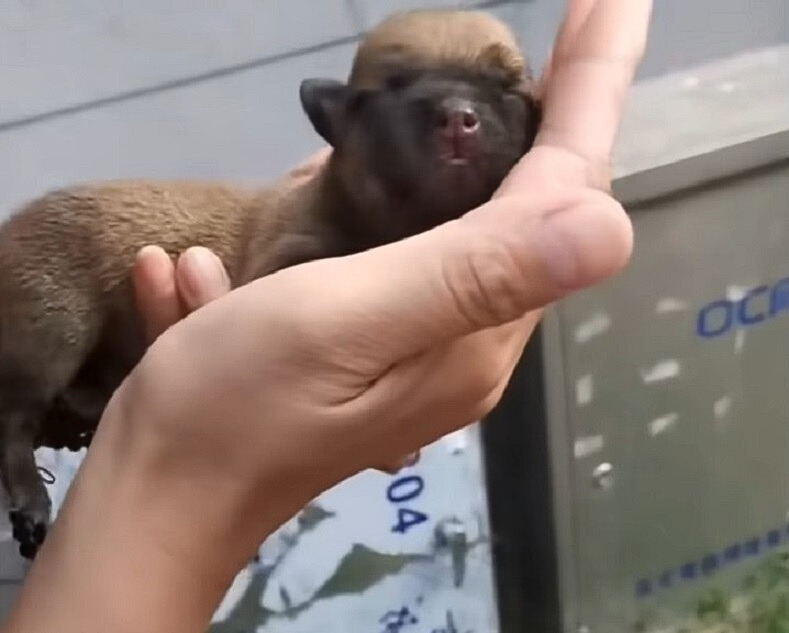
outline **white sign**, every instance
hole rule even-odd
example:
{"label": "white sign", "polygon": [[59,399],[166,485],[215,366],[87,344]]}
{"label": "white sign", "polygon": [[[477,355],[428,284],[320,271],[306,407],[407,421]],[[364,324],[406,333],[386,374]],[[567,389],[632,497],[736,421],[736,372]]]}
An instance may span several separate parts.
{"label": "white sign", "polygon": [[[212,633],[272,632],[281,633],[416,633],[492,633],[498,630],[479,428],[475,426],[451,434],[422,451],[420,462],[393,475],[367,470],[322,494],[262,544],[257,559],[239,574],[213,617]],[[55,516],[84,454],[42,449],[37,452],[37,463],[52,473],[56,481],[48,484]]]}

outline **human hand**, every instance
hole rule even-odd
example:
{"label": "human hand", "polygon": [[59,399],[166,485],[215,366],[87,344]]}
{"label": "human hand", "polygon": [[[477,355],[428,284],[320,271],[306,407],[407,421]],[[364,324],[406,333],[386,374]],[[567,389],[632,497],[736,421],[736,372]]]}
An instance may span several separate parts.
{"label": "human hand", "polygon": [[[169,467],[163,478],[183,477],[207,459],[205,449],[233,456],[233,468],[221,473],[205,467],[204,478],[231,478],[223,484],[245,499],[245,509],[267,526],[273,519],[270,502],[260,507],[260,490],[273,497],[267,473],[275,472],[291,488],[275,521],[282,521],[313,495],[355,472],[415,450],[456,429],[483,417],[496,404],[545,305],[573,291],[612,276],[627,263],[632,245],[631,225],[619,204],[609,196],[608,165],[627,91],[643,51],[651,7],[647,0],[574,0],[561,30],[543,86],[544,120],[534,146],[505,181],[492,201],[460,219],[409,239],[349,257],[319,261],[287,269],[236,290],[187,317],[159,338],[124,387],[119,401],[158,423],[136,426],[128,441],[154,446],[185,472]],[[188,433],[193,452],[170,455]],[[260,531],[246,541],[244,558],[264,535]],[[184,511],[206,504],[183,497]],[[220,419],[235,419],[233,426],[216,427]]]}
{"label": "human hand", "polygon": [[[143,248],[138,254],[132,273],[137,304],[149,345],[168,328],[192,312],[229,292],[231,288],[230,280],[221,261],[214,253],[203,247],[193,247],[181,254],[174,262],[162,248],[152,245]],[[295,186],[314,176],[327,161],[330,151],[320,150],[290,172],[285,181],[290,186]],[[404,456],[398,456],[379,465],[377,469],[390,473],[413,464],[418,460],[419,450]]]}

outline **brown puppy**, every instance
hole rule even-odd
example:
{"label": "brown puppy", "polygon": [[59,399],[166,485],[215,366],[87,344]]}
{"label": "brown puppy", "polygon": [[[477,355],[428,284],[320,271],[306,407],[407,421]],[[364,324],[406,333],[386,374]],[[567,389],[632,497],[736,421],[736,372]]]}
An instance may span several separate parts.
{"label": "brown puppy", "polygon": [[282,268],[315,259],[353,253],[415,234],[461,215],[488,200],[503,178],[532,144],[540,117],[528,68],[509,29],[485,13],[461,11],[418,11],[391,17],[378,26],[359,46],[348,82],[312,79],[301,83],[301,103],[316,131],[335,149],[328,164],[317,177],[295,188],[277,185],[258,191],[246,191],[215,184],[134,181],[77,186],[50,193],[21,209],[0,228],[0,475],[10,498],[10,516],[22,555],[32,559],[45,536],[51,504],[36,467],[33,450],[40,446],[77,448],[87,446],[109,397],[145,352],[145,342],[133,299],[130,271],[138,249],[147,244],[159,244],[174,256],[193,245],[205,245],[221,256],[234,287]]}

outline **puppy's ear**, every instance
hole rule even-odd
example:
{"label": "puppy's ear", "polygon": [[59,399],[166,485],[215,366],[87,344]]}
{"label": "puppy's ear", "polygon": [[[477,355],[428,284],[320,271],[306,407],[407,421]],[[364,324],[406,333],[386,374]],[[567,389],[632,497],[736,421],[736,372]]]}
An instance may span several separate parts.
{"label": "puppy's ear", "polygon": [[300,98],[302,106],[316,132],[330,145],[335,148],[342,137],[343,129],[346,123],[347,107],[351,92],[351,88],[346,84],[340,81],[329,79],[307,79],[301,82],[300,91]]}

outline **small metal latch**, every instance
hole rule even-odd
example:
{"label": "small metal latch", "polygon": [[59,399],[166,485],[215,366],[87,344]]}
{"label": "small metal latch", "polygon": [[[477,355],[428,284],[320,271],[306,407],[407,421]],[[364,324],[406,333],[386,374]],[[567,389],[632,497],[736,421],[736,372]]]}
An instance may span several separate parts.
{"label": "small metal latch", "polygon": [[462,584],[464,579],[466,567],[466,558],[469,548],[467,531],[464,523],[455,517],[441,520],[435,528],[435,533],[436,547],[440,549],[449,549],[452,560],[454,586],[459,588]]}
{"label": "small metal latch", "polygon": [[595,486],[603,490],[609,490],[613,487],[614,481],[613,468],[612,464],[606,462],[598,465],[594,470],[592,476],[593,482]]}

